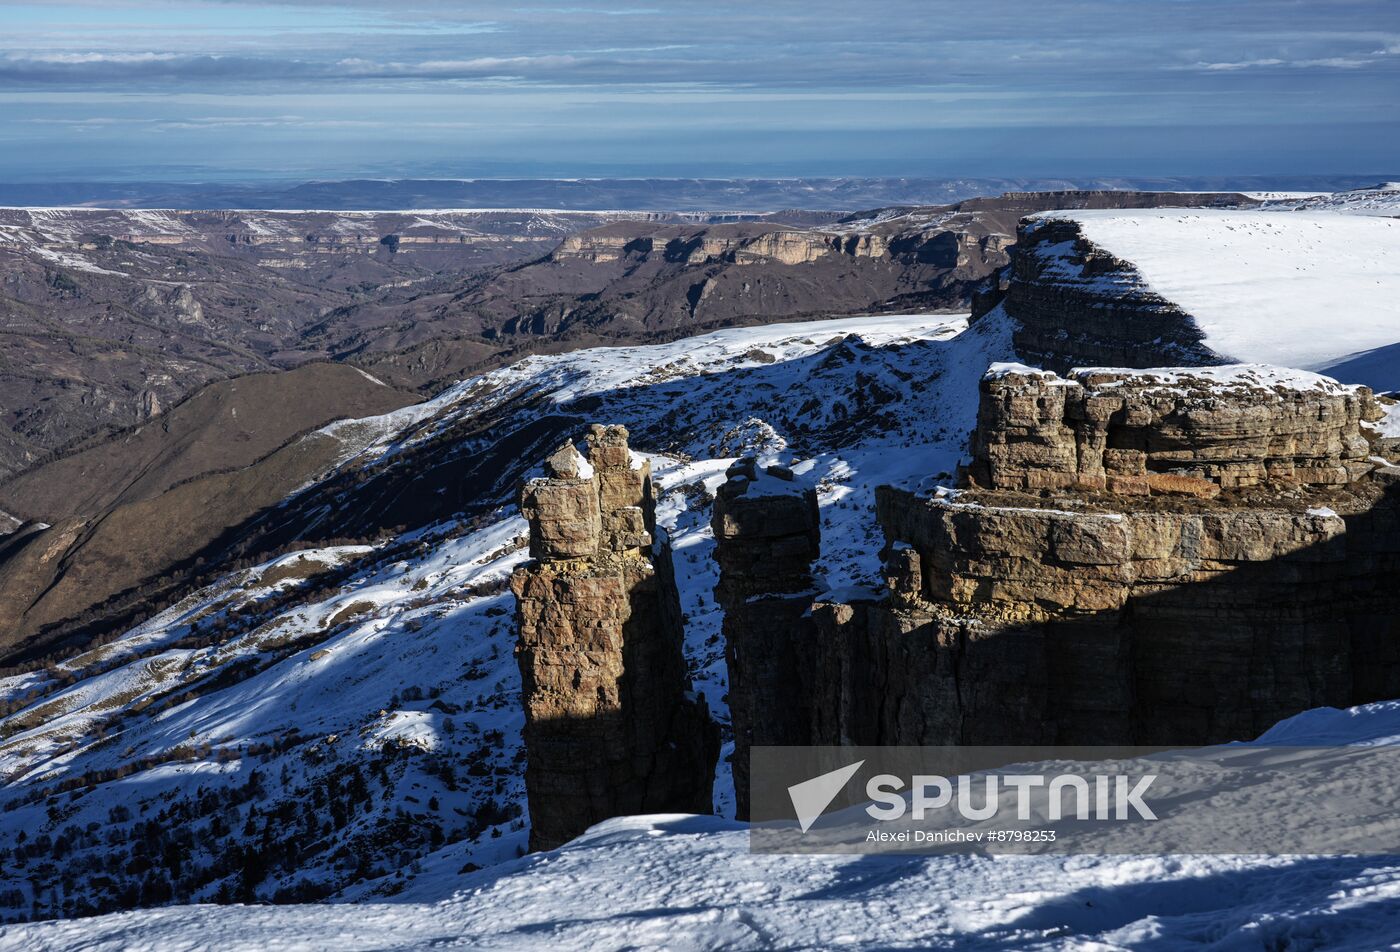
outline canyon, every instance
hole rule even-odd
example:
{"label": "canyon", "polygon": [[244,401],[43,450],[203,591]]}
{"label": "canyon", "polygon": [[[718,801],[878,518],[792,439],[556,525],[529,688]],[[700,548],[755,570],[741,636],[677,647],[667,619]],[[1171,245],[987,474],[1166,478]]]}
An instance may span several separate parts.
{"label": "canyon", "polygon": [[[438,281],[544,255],[563,235],[613,220],[619,215],[521,212],[363,213],[0,208],[0,319],[5,327],[0,346],[0,478],[152,420],[209,384],[232,377],[283,371],[309,362],[333,360],[378,334],[377,326],[347,316],[372,301],[401,324],[415,299]],[[399,387],[415,388],[412,380],[396,380]]]}
{"label": "canyon", "polygon": [[[0,480],[151,421],[207,385],[234,376],[282,371],[316,360],[350,363],[392,387],[426,395],[468,375],[535,353],[686,336],[716,327],[857,313],[963,308],[979,282],[1006,263],[1019,215],[1049,208],[1117,208],[1134,205],[1238,206],[1258,203],[1238,193],[1195,194],[1090,191],[1013,194],[940,206],[886,208],[852,214],[827,211],[741,212],[569,211],[506,209],[395,211],[288,211],[62,208],[0,208],[0,316],[7,330],[0,343]],[[0,497],[0,508],[34,519],[23,499]]]}

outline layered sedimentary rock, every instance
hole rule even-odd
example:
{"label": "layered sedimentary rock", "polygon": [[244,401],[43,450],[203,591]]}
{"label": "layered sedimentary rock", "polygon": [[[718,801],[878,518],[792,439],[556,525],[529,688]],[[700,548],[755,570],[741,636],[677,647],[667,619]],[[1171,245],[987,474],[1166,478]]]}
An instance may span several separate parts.
{"label": "layered sedimentary rock", "polygon": [[972,441],[971,485],[989,489],[1030,491],[1071,488],[1140,495],[1171,493],[1214,496],[1222,489],[1278,483],[1342,486],[1374,468],[1361,426],[1384,417],[1369,390],[1346,387],[1316,374],[1251,365],[1195,370],[1079,370],[1066,377],[1018,365],[999,365],[982,380],[978,422]]}
{"label": "layered sedimentary rock", "polygon": [[[904,660],[888,668],[894,704],[912,702],[919,713],[898,725],[902,743],[1198,743],[1250,738],[1279,719],[1313,706],[1344,706],[1391,695],[1400,684],[1392,599],[1400,572],[1400,520],[1378,483],[1334,499],[1211,502],[1175,500],[1169,508],[1138,508],[1130,499],[1085,501],[1069,510],[1064,499],[1038,504],[1031,498],[976,492],[935,500],[887,489],[880,493],[879,514],[891,541],[909,546],[891,569],[893,598],[868,613],[871,642],[903,653]],[[899,675],[922,670],[929,676],[910,683]]]}
{"label": "layered sedimentary rock", "polygon": [[695,265],[726,261],[742,265],[772,262],[790,265],[811,263],[829,255],[846,255],[854,257],[883,257],[890,253],[888,237],[878,234],[836,235],[819,231],[807,231],[781,226],[727,226],[712,231],[707,229],[659,228],[653,235],[640,235],[603,231],[566,237],[552,255],[559,261],[579,260],[595,263],[620,261],[627,258],[644,259],[655,253],[671,262]]}
{"label": "layered sedimentary rock", "polygon": [[736,740],[733,767],[740,819],[748,816],[748,751],[752,745],[799,745],[809,742],[810,701],[806,691],[803,668],[813,642],[813,624],[808,611],[815,593],[811,567],[819,552],[819,522],[815,491],[795,482],[790,472],[780,467],[761,468],[753,458],[736,461],[716,498],[711,526],[716,540],[715,554],[721,573],[715,596],[724,610],[723,628],[729,674],[729,707]]}
{"label": "layered sedimentary rock", "polygon": [[1372,457],[1377,406],[1369,392],[1289,371],[1244,367],[1204,371],[1083,371],[1066,379],[1027,368],[1001,368],[987,377],[965,486],[924,495],[883,486],[877,493],[889,595],[880,601],[811,604],[815,638],[795,669],[802,673],[807,732],[799,744],[1196,744],[1250,738],[1290,714],[1316,706],[1343,706],[1394,696],[1400,689],[1400,627],[1394,617],[1400,578],[1400,470]]}
{"label": "layered sedimentary rock", "polygon": [[522,677],[532,849],[550,849],[572,839],[597,822],[613,816],[661,812],[709,813],[719,738],[702,696],[692,695],[683,657],[681,615],[668,546],[656,540],[650,467],[630,454],[625,428],[593,426],[586,439],[587,458],[567,442],[546,461],[546,477],[525,484],[520,506],[529,524],[531,561],[515,571],[510,584],[516,597],[519,638],[516,651]]}

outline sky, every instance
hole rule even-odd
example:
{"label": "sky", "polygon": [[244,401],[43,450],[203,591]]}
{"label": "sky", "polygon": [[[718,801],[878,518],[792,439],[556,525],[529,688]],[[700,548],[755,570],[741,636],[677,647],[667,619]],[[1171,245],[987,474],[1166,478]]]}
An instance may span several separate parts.
{"label": "sky", "polygon": [[1395,173],[1400,153],[1400,3],[1395,0],[808,0],[528,4],[391,0],[262,0],[89,0],[85,2],[0,3],[0,180],[89,179],[229,180],[370,177],[705,176],[1111,176]]}

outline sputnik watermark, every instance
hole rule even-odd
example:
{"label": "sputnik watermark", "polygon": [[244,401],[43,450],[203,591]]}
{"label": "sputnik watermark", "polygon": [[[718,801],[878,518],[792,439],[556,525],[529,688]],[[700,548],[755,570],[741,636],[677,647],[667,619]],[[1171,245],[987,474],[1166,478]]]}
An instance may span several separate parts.
{"label": "sputnik watermark", "polygon": [[1117,854],[1400,854],[1400,799],[1392,795],[1400,772],[1399,745],[1308,747],[1241,745],[1188,749],[1137,748],[841,747],[755,747],[751,749],[748,794],[751,848],[763,852],[844,853],[900,852],[979,852]]}
{"label": "sputnik watermark", "polygon": [[806,833],[822,815],[864,763],[863,760],[788,787],[788,792],[802,832]]}
{"label": "sputnik watermark", "polygon": [[[871,778],[866,785],[866,794],[874,803],[865,810],[874,819],[886,821],[900,820],[908,809],[915,820],[924,820],[929,812],[954,806],[960,817],[975,821],[995,819],[1005,805],[999,794],[1001,786],[1015,791],[1015,818],[1029,821],[1034,812],[1052,821],[1066,817],[1065,800],[1074,801],[1073,817],[1082,820],[1128,820],[1136,817],[1145,820],[1159,819],[1142,798],[1157,777],[1154,773],[1136,778],[1123,775],[1086,777],[1075,774],[1059,774],[1048,778],[1042,775],[1027,774],[944,777],[935,775],[913,776],[908,800],[903,793],[904,780],[884,773]],[[979,780],[982,787],[980,806],[973,806]],[[1042,804],[1034,804],[1036,791],[1045,790]]]}
{"label": "sputnik watermark", "polygon": [[[867,779],[864,792],[870,803],[864,807],[866,814],[876,821],[898,821],[908,814],[916,821],[925,821],[931,812],[952,808],[964,820],[979,821],[994,820],[1004,807],[1012,806],[1016,820],[1027,821],[1037,814],[1055,822],[1071,815],[1078,820],[1100,820],[1159,819],[1143,798],[1158,775],[1145,776],[1057,774],[1053,776],[1022,774],[944,777],[940,775],[914,775],[909,782],[893,774],[878,774]],[[787,787],[802,833],[808,832],[866,761],[862,760]],[[1014,804],[1003,801],[1002,790],[1014,790]],[[1073,803],[1073,810],[1066,810],[1066,801]],[[981,786],[979,805],[977,788]]]}

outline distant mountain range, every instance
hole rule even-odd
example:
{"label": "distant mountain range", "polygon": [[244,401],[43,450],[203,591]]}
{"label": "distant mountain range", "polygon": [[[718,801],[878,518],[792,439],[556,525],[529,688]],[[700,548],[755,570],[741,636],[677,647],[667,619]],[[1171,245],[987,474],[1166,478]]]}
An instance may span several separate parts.
{"label": "distant mountain range", "polygon": [[0,205],[108,207],[112,208],[385,210],[435,208],[537,208],[577,210],[764,211],[793,208],[846,210],[903,204],[936,205],[1011,191],[1110,190],[1196,191],[1338,191],[1370,186],[1400,177],[1393,173],[1340,176],[1304,175],[1289,176],[1116,178],[839,178],[748,179],[658,178],[578,179],[374,179],[246,184],[146,182],[110,182],[0,183]]}

